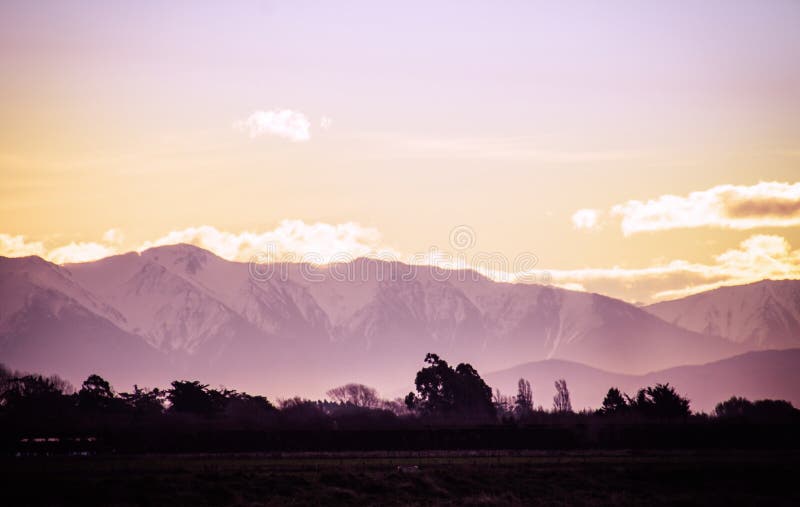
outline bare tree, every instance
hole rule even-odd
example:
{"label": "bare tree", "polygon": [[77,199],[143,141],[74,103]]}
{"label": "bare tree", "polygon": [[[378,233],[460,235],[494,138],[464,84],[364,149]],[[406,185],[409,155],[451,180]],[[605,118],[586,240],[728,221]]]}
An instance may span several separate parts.
{"label": "bare tree", "polygon": [[337,387],[327,391],[326,395],[332,400],[339,403],[348,403],[358,407],[369,408],[379,408],[382,404],[382,400],[380,399],[376,390],[370,387],[361,384],[352,383]]}
{"label": "bare tree", "polygon": [[570,397],[566,382],[563,378],[559,380],[555,381],[556,394],[553,399],[553,410],[557,413],[565,413],[572,412]]}
{"label": "bare tree", "polygon": [[521,377],[518,382],[518,392],[515,403],[515,413],[519,418],[526,417],[533,412],[533,398],[532,389],[529,381]]}
{"label": "bare tree", "polygon": [[502,394],[499,389],[495,389],[495,392],[493,396],[493,401],[498,415],[502,418],[507,416],[511,416],[513,410],[513,406],[515,401],[513,397]]}

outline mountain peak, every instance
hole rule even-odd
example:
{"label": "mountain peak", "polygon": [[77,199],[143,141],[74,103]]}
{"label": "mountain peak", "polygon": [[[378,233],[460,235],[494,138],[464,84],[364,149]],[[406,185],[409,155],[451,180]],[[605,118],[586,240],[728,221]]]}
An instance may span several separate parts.
{"label": "mountain peak", "polygon": [[142,256],[146,258],[160,263],[166,265],[171,268],[178,268],[188,274],[193,275],[202,270],[209,260],[213,258],[221,259],[211,252],[195,245],[184,243],[168,245],[153,247],[142,252]]}

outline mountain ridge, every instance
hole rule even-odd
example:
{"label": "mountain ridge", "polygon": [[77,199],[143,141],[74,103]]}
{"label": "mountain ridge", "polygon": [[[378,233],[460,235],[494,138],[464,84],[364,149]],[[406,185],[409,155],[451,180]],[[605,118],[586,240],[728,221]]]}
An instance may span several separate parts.
{"label": "mountain ridge", "polygon": [[[498,283],[469,270],[444,272],[438,268],[367,259],[332,265],[276,264],[271,279],[254,276],[248,264],[228,261],[193,245],[171,245],[109,257],[93,262],[56,266],[43,260],[27,262],[39,270],[57,269],[62,276],[53,280],[55,292],[68,292],[73,285],[86,292],[103,310],[94,314],[128,336],[138,337],[148,346],[127,365],[126,379],[134,376],[136,366],[154,354],[169,365],[168,371],[219,382],[241,385],[242,378],[259,385],[245,385],[258,390],[282,388],[301,393],[320,393],[338,382],[360,381],[382,387],[395,386],[398,376],[411,376],[427,352],[436,351],[453,362],[467,361],[484,371],[501,369],[522,359],[535,360],[561,358],[603,368],[635,374],[681,364],[695,364],[737,354],[742,348],[721,338],[705,336],[671,324],[629,303],[602,295],[533,284]],[[5,270],[0,278],[0,293],[18,301],[31,286],[13,287],[16,270]],[[36,369],[36,359],[26,356],[26,364],[14,365],[13,347],[0,348],[0,357],[16,367]],[[24,339],[8,328],[0,337],[0,343]],[[37,339],[58,340],[58,333],[52,329]],[[70,321],[61,319],[60,328],[70,327]]]}

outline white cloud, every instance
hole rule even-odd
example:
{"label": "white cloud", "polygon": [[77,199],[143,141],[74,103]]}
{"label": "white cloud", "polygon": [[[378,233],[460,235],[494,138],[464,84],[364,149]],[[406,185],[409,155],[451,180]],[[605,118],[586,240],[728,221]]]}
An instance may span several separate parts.
{"label": "white cloud", "polygon": [[329,129],[332,125],[333,121],[330,117],[326,116],[323,116],[320,120],[320,128],[324,130],[325,130]]}
{"label": "white cloud", "polygon": [[113,255],[117,253],[116,247],[93,242],[72,242],[72,243],[49,250],[45,256],[46,259],[57,264],[76,263],[93,261]]}
{"label": "white cloud", "polygon": [[572,214],[572,220],[573,226],[577,229],[595,229],[598,225],[598,220],[599,212],[594,209],[581,209]]}
{"label": "white cloud", "polygon": [[741,242],[737,248],[730,249],[713,257],[712,263],[692,263],[681,259],[641,268],[628,268],[620,267],[567,270],[548,270],[555,285],[578,284],[589,290],[629,300],[640,299],[649,301],[675,298],[726,285],[745,284],[768,278],[779,279],[800,279],[800,249],[793,250],[785,238],[775,235],[754,235]]}
{"label": "white cloud", "polygon": [[800,183],[762,182],[751,186],[733,185],[721,185],[702,191],[692,192],[686,196],[666,195],[645,202],[637,200],[633,200],[614,206],[611,211],[612,215],[621,217],[621,226],[625,236],[642,232],[687,228],[712,227],[744,230],[762,227],[791,227],[800,225]]}
{"label": "white cloud", "polygon": [[92,242],[73,242],[53,248],[46,248],[42,241],[27,241],[22,235],[12,236],[5,234],[0,234],[0,256],[11,257],[21,257],[35,255],[55,263],[60,264],[75,262],[83,262],[95,260],[115,254],[117,249],[113,246]]}
{"label": "white cloud", "polygon": [[41,256],[44,251],[44,246],[42,242],[29,242],[25,240],[24,236],[19,235],[13,236],[6,234],[0,234],[0,255],[7,257],[21,257],[35,255]]}
{"label": "white cloud", "polygon": [[232,233],[219,230],[211,226],[199,226],[171,232],[155,241],[147,242],[140,247],[140,251],[151,247],[170,244],[189,243],[209,250],[226,259],[245,261],[250,259],[253,255],[266,254],[277,260],[295,261],[306,260],[310,262],[323,263],[334,261],[344,261],[363,256],[382,254],[391,251],[380,245],[381,235],[376,229],[362,226],[354,222],[338,224],[317,223],[307,224],[301,220],[283,220],[275,230],[259,233],[252,232]]}
{"label": "white cloud", "polygon": [[287,109],[282,110],[266,111],[261,110],[253,112],[247,119],[238,122],[234,125],[239,129],[248,133],[251,138],[257,137],[267,134],[284,138],[296,142],[308,141],[311,137],[310,128],[310,122],[303,113]]}
{"label": "white cloud", "polygon": [[[271,231],[231,233],[209,226],[192,227],[171,232],[153,241],[144,242],[137,250],[176,243],[191,243],[229,260],[248,261],[255,255],[276,261],[317,263],[344,262],[360,257],[372,257],[421,265],[434,265],[446,269],[472,268],[493,280],[508,282],[541,283],[577,290],[596,292],[631,301],[655,301],[678,297],[722,286],[748,283],[767,278],[782,278],[800,279],[800,249],[794,249],[784,237],[777,235],[753,235],[741,242],[737,247],[728,249],[704,262],[674,260],[641,267],[614,266],[610,267],[561,270],[539,265],[535,256],[519,256],[512,260],[494,254],[482,257],[464,257],[435,249],[419,254],[409,255],[387,247],[377,229],[349,222],[339,224],[307,223],[300,220],[285,220]],[[12,257],[37,255],[56,263],[86,262],[120,253],[121,231],[104,234],[104,242],[74,242],[49,248],[39,241],[28,241],[25,237],[0,234],[0,255]]]}

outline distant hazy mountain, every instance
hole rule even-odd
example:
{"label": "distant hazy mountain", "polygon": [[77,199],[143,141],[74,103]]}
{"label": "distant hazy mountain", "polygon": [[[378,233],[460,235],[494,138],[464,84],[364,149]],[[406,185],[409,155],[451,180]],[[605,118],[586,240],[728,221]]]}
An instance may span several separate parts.
{"label": "distant hazy mountain", "polygon": [[796,407],[800,405],[800,349],[750,352],[730,358],[702,365],[684,366],[659,371],[640,376],[617,374],[566,361],[550,360],[528,363],[504,370],[483,375],[488,384],[501,390],[502,394],[515,395],[519,378],[525,378],[532,383],[535,404],[550,408],[555,391],[553,384],[556,379],[566,379],[571,394],[573,406],[576,410],[588,407],[598,408],[610,387],[617,387],[631,395],[640,388],[657,383],[669,383],[690,399],[692,410],[711,412],[717,403],[728,399],[732,396],[743,396],[752,400],[768,398],[790,400]]}
{"label": "distant hazy mountain", "polygon": [[766,280],[746,285],[725,287],[676,300],[649,305],[646,310],[666,321],[699,333],[720,336],[753,349],[787,348],[800,346],[800,280]]}
{"label": "distant hazy mountain", "polygon": [[426,352],[437,352],[452,362],[469,361],[482,371],[502,368],[525,361],[563,359],[633,375],[677,365],[701,363],[733,355],[743,348],[724,339],[705,336],[666,322],[633,305],[604,296],[537,285],[495,283],[470,271],[444,272],[433,268],[363,259],[321,267],[298,264],[272,265],[272,277],[253,277],[247,264],[227,261],[190,245],[176,245],[111,257],[94,262],[59,267],[37,258],[1,259],[0,284],[0,360],[15,368],[67,374],[76,383],[93,371],[106,371],[114,382],[154,383],[177,377],[190,377],[273,395],[319,395],[338,382],[359,381],[387,389],[412,379]]}

